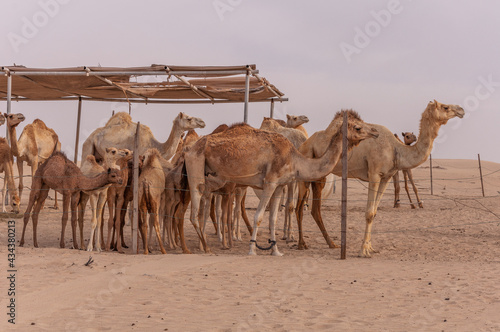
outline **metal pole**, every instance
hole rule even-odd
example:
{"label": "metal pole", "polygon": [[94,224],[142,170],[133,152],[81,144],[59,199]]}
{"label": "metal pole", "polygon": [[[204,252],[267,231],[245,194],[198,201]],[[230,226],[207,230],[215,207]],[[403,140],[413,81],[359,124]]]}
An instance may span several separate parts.
{"label": "metal pole", "polygon": [[78,153],[79,141],[80,131],[81,117],[82,99],[83,98],[79,97],[78,102],[77,125],[76,131],[75,150],[74,159],[74,163],[77,164],[78,158]]}
{"label": "metal pole", "polygon": [[271,99],[271,103],[270,114],[270,118],[274,118],[274,101],[275,100]]}
{"label": "metal pole", "polygon": [[[134,143],[133,160],[133,204],[132,235],[132,250],[134,254],[138,253],[138,188],[139,166],[139,146],[140,122],[138,122],[136,132]],[[147,222],[145,219],[143,222]]]}
{"label": "metal pole", "polygon": [[481,182],[482,192],[483,197],[485,197],[484,188],[482,172],[480,156],[480,154],[478,154],[478,159],[480,175]]}
{"label": "metal pole", "polygon": [[433,195],[433,182],[432,165],[432,157],[431,153],[429,157],[430,163],[430,181],[431,191],[431,195]]}
{"label": "metal pole", "polygon": [[348,144],[347,135],[348,128],[347,121],[347,112],[344,112],[343,117],[342,136],[342,188],[341,211],[341,259],[346,259],[346,243],[347,221],[347,177],[348,173],[347,152],[347,148]]}
{"label": "metal pole", "polygon": [[[12,76],[9,74],[7,74],[7,114],[10,114],[11,112],[11,103],[12,85]],[[6,125],[6,137],[9,145],[10,147],[10,140],[8,128]]]}
{"label": "metal pole", "polygon": [[246,74],[245,81],[245,88],[244,107],[244,123],[248,123],[248,112],[249,94],[249,89],[250,73],[248,69]]}

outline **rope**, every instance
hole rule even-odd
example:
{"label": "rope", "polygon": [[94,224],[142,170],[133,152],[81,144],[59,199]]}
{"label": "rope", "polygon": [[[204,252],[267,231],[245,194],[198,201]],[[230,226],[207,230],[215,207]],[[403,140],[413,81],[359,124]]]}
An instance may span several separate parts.
{"label": "rope", "polygon": [[250,240],[250,242],[256,243],[255,244],[258,249],[266,251],[271,249],[276,245],[276,241],[272,241],[270,238],[268,241],[268,243],[270,243],[270,246],[268,247],[262,247],[258,244],[256,240]]}

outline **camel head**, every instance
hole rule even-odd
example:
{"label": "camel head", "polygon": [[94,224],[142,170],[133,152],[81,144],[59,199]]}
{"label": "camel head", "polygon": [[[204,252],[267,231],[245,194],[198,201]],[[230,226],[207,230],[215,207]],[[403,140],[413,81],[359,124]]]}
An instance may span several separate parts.
{"label": "camel head", "polygon": [[18,214],[20,211],[20,199],[17,193],[13,193],[11,196],[11,205],[14,213]]}
{"label": "camel head", "polygon": [[203,128],[205,127],[205,123],[202,119],[190,116],[185,114],[181,112],[175,119],[174,122],[175,123],[177,122],[181,128],[185,131],[191,129],[199,128]]}
{"label": "camel head", "polygon": [[124,184],[123,183],[123,179],[120,174],[120,170],[110,168],[109,167],[107,171],[108,179],[108,183],[117,183],[120,185]]}
{"label": "camel head", "polygon": [[4,124],[6,120],[4,115],[1,113],[0,114],[0,125],[3,125]]}
{"label": "camel head", "polygon": [[259,129],[264,130],[268,130],[272,131],[282,127],[285,127],[281,124],[275,119],[267,117],[264,117],[260,127]]}
{"label": "camel head", "polygon": [[436,120],[443,125],[447,123],[447,121],[455,117],[463,118],[465,112],[461,106],[457,105],[453,105],[443,104],[438,102],[435,100],[429,103],[426,110],[429,112],[429,116],[433,117]]}
{"label": "camel head", "polygon": [[334,119],[335,120],[339,121],[340,126],[339,130],[342,126],[343,118],[343,113],[347,111],[348,117],[348,139],[350,147],[356,146],[363,140],[370,138],[376,138],[380,135],[373,125],[364,122],[361,118],[358,113],[352,110],[343,110],[337,113]]}
{"label": "camel head", "polygon": [[413,133],[407,132],[402,132],[402,134],[404,141],[405,145],[410,145],[415,142],[417,141],[417,137]]}
{"label": "camel head", "polygon": [[295,128],[305,123],[309,122],[309,120],[307,116],[303,115],[296,116],[287,114],[287,123],[288,127]]}
{"label": "camel head", "polygon": [[6,118],[8,128],[9,127],[15,127],[20,123],[25,120],[25,116],[24,115],[20,113],[14,114],[10,114],[4,113],[5,118]]}
{"label": "camel head", "polygon": [[119,149],[112,147],[110,148],[106,148],[106,153],[104,157],[105,163],[109,165],[110,164],[115,164],[118,160],[123,159],[128,160],[132,159],[133,155],[133,152],[127,149]]}

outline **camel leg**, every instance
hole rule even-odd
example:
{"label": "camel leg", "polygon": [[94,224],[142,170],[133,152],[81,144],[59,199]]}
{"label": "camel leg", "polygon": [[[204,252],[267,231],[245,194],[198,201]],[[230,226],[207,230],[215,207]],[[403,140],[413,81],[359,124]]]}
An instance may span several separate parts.
{"label": "camel leg", "polygon": [[384,192],[388,184],[389,179],[382,179],[377,175],[369,175],[369,190],[368,195],[367,208],[365,214],[366,221],[366,225],[361,255],[367,257],[371,257],[371,252],[378,252],[372,247],[371,240],[371,232],[374,218],[375,218],[378,207]]}
{"label": "camel leg", "polygon": [[146,209],[140,206],[139,211],[139,229],[140,231],[143,244],[144,252],[145,255],[148,255],[149,251],[148,242],[147,234],[148,236],[148,229],[147,231],[148,222],[147,218],[148,214]]}
{"label": "camel leg", "polygon": [[188,201],[178,204],[178,208],[175,212],[175,223],[178,227],[175,227],[179,235],[181,248],[184,254],[191,254],[191,252],[187,247],[185,240],[184,229],[184,217],[189,203],[189,199]]}
{"label": "camel leg", "polygon": [[234,189],[234,187],[231,191],[227,193],[228,198],[226,204],[226,210],[227,208],[226,217],[226,222],[228,229],[227,235],[228,235],[229,244],[229,248],[233,248],[233,236],[232,238],[233,230],[233,222],[232,217],[233,213]]}
{"label": "camel leg", "polygon": [[114,218],[113,220],[115,205],[114,206],[115,200],[115,195],[111,195],[107,197],[108,211],[109,216],[108,217],[108,231],[106,245],[104,250],[109,251],[111,248],[112,243],[114,243],[115,235],[116,235],[116,240],[118,243],[119,239],[119,235],[120,236],[119,232],[116,234],[116,229],[117,228],[113,229],[114,223]]}
{"label": "camel leg", "polygon": [[[274,192],[269,204],[270,208],[269,218],[271,242],[275,241],[274,242],[275,244],[272,249],[271,255],[276,256],[283,256],[283,254],[279,252],[277,243],[276,242],[276,234],[275,232],[276,228],[276,224],[279,208],[283,194],[284,194],[284,189],[283,191],[284,186],[280,187],[282,188],[278,187]],[[287,188],[290,190],[290,187]],[[292,194],[293,196],[293,191]]]}
{"label": "camel leg", "polygon": [[210,207],[210,217],[212,221],[215,231],[215,233],[217,236],[218,228],[216,215],[215,208],[215,197],[213,194],[212,197]]}
{"label": "camel leg", "polygon": [[242,213],[241,209],[242,201],[245,189],[241,188],[236,188],[235,191],[235,207],[233,217],[234,222],[235,220],[235,225],[233,235],[233,239],[234,239],[238,241],[242,241],[241,232],[241,221]]}
{"label": "camel leg", "polygon": [[[31,216],[31,211],[33,207],[37,202],[41,194],[42,190],[42,188],[38,189],[34,189],[30,191],[29,200],[26,210],[23,217],[23,227],[21,239],[19,245],[21,247],[23,247],[26,227],[28,223]],[[40,183],[36,184],[33,184],[31,187],[36,188],[43,185]]]}
{"label": "camel leg", "polygon": [[38,247],[37,236],[37,227],[39,214],[48,195],[49,190],[49,186],[43,186],[42,188],[36,204],[35,207],[32,218],[33,224],[33,237],[34,247]]}
{"label": "camel leg", "polygon": [[336,248],[340,247],[333,242],[329,236],[325,226],[323,222],[321,213],[322,195],[322,191],[325,185],[325,178],[311,183],[312,190],[313,194],[313,199],[311,212],[314,220],[315,220],[326,242],[330,248]]}
{"label": "camel leg", "polygon": [[[100,192],[97,198],[96,211],[97,228],[101,230],[103,229],[102,224],[103,218],[103,214],[104,206],[106,202],[106,191],[102,192]],[[102,250],[102,233],[100,239],[99,234],[96,239],[96,247],[97,251],[101,252]]]}
{"label": "camel leg", "polygon": [[241,200],[241,211],[242,217],[246,225],[250,236],[253,232],[253,229],[249,221],[249,219],[246,213],[246,209],[245,204],[247,192],[247,188],[245,188],[243,192],[243,196]]}
{"label": "camel leg", "polygon": [[[262,196],[258,205],[254,218],[254,222],[253,231],[251,239],[250,246],[249,255],[256,255],[255,248],[256,250],[256,240],[257,236],[258,228],[263,218],[266,207],[268,203],[273,195],[275,190],[276,190],[277,184],[272,181],[268,181],[264,186]],[[279,205],[279,200],[278,203]]]}
{"label": "camel leg", "polygon": [[288,184],[286,205],[285,206],[285,218],[283,230],[283,235],[282,239],[287,241],[287,243],[295,241],[293,231],[293,225],[292,218],[294,207],[294,199],[296,182]]}
{"label": "camel leg", "polygon": [[409,192],[408,182],[407,171],[403,170],[404,179],[405,185],[405,189],[410,202],[411,209],[415,209],[416,207],[414,203],[412,201],[411,196]]}
{"label": "camel leg", "polygon": [[[31,216],[33,224],[33,241],[34,247],[38,247],[37,238],[37,231],[38,215],[45,200],[48,195],[49,188],[45,185],[37,184],[35,188],[41,187],[40,189],[35,189],[30,192],[30,199],[26,210],[24,216],[24,222],[21,240],[20,243],[21,248],[24,244],[24,238],[26,227],[30,217],[31,211],[34,205],[33,212]],[[41,182],[41,179],[38,181]]]}
{"label": "camel leg", "polygon": [[[24,186],[23,183],[23,161],[18,158],[16,158],[16,162],[18,170],[19,180],[18,188],[19,194],[19,196],[22,200],[22,194]],[[34,181],[32,177],[32,182]],[[33,187],[33,182],[32,184],[32,189]]]}
{"label": "camel leg", "polygon": [[[82,194],[82,196],[81,203],[86,202],[83,204],[86,204],[87,200],[90,200],[91,212],[92,217],[91,218],[91,231],[89,241],[87,247],[87,251],[92,251],[94,246],[94,238],[97,237],[96,241],[98,241],[99,238],[96,234],[97,221],[95,208],[96,210],[96,200],[95,195],[91,194],[90,195]],[[83,219],[84,208],[82,208],[82,203],[80,206],[79,220],[79,224],[80,223],[80,219],[84,220]],[[97,229],[97,234],[99,234],[99,229]],[[97,247],[98,242],[95,242]],[[81,223],[83,226],[83,221]],[[81,215],[82,217],[81,219],[80,217]],[[82,246],[83,248],[83,244],[82,242]]]}
{"label": "camel leg", "polygon": [[[116,235],[116,242],[115,249],[120,253],[124,253],[123,247],[127,247],[124,244],[122,220],[125,221],[122,217],[122,212],[124,215],[125,211],[122,211],[124,204],[124,200],[123,195],[118,195],[115,204],[114,218],[112,219],[114,222],[114,231],[112,231],[113,235]],[[109,228],[109,220],[108,222],[108,230]],[[108,237],[109,239],[109,232]]]}
{"label": "camel leg", "polygon": [[[202,243],[205,252],[209,252],[207,245],[200,226],[198,214],[200,206],[201,196],[202,196],[197,186],[192,186],[191,183],[195,181],[190,181],[191,203],[191,214],[190,219],[192,224],[196,231],[199,238]],[[197,178],[203,178],[203,172],[201,177]]]}
{"label": "camel leg", "polygon": [[2,190],[2,212],[4,213],[6,212],[5,205],[5,196],[7,181],[7,176],[5,171],[4,180],[4,184]]}
{"label": "camel leg", "polygon": [[[77,231],[76,229],[78,220],[77,219],[78,208],[77,208],[80,196],[80,191],[75,191],[77,192],[72,193],[70,197],[71,197],[70,201],[71,219],[72,232],[73,242],[73,248],[75,249],[79,249],[79,246],[77,238]],[[80,233],[82,240],[83,238],[83,225],[82,223],[82,228],[80,229]],[[83,247],[83,241],[82,243],[82,249]]]}
{"label": "camel leg", "polygon": [[[201,232],[206,243],[206,241],[205,230],[207,217],[208,215],[209,208],[208,204],[210,204],[211,200],[212,194],[209,194],[201,196],[200,207],[198,214],[198,217],[200,221],[200,226]],[[200,250],[204,250],[203,244],[201,240],[200,239],[199,244]]]}
{"label": "camel leg", "polygon": [[60,247],[63,248],[65,247],[64,236],[67,223],[70,206],[71,199],[71,195],[65,191],[63,194],[63,208],[62,221],[62,225],[60,243]]}
{"label": "camel leg", "polygon": [[215,211],[217,223],[217,235],[219,239],[219,241],[223,241],[223,235],[224,230],[222,226],[222,210],[221,206],[222,196],[219,194],[215,194]]}
{"label": "camel leg", "polygon": [[411,169],[406,172],[408,173],[408,177],[412,185],[414,192],[416,196],[419,207],[419,208],[423,208],[423,204],[418,195],[418,190],[415,184],[413,178]]}
{"label": "camel leg", "polygon": [[303,219],[303,214],[305,206],[307,201],[310,183],[308,182],[298,182],[298,195],[297,204],[295,209],[298,227],[299,237],[298,250],[308,249],[308,247],[304,240],[302,223]]}
{"label": "camel leg", "polygon": [[150,202],[152,214],[154,227],[155,229],[156,235],[162,254],[166,254],[166,251],[163,245],[163,243],[160,232],[159,217],[159,208],[158,201],[154,199]]}
{"label": "camel leg", "polygon": [[394,192],[395,197],[394,200],[394,208],[399,208],[400,206],[400,182],[399,171],[398,171],[394,174],[393,178]]}

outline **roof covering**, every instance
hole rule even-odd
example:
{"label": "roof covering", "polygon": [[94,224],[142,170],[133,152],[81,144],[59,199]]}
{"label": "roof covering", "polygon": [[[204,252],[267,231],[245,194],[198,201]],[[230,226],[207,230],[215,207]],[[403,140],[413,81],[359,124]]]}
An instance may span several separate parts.
{"label": "roof covering", "polygon": [[255,65],[230,66],[172,66],[154,64],[148,67],[129,67],[125,68],[111,67],[90,67],[54,68],[49,69],[41,68],[29,68],[22,66],[3,66],[2,70],[6,75],[0,75],[0,100],[7,100],[8,86],[8,75],[12,77],[12,101],[31,100],[73,100],[78,98],[104,101],[147,102],[207,102],[211,103],[222,102],[243,102],[245,98],[246,75],[249,75],[249,101],[259,101],[274,100],[285,101],[284,94],[268,81],[260,75]]}

